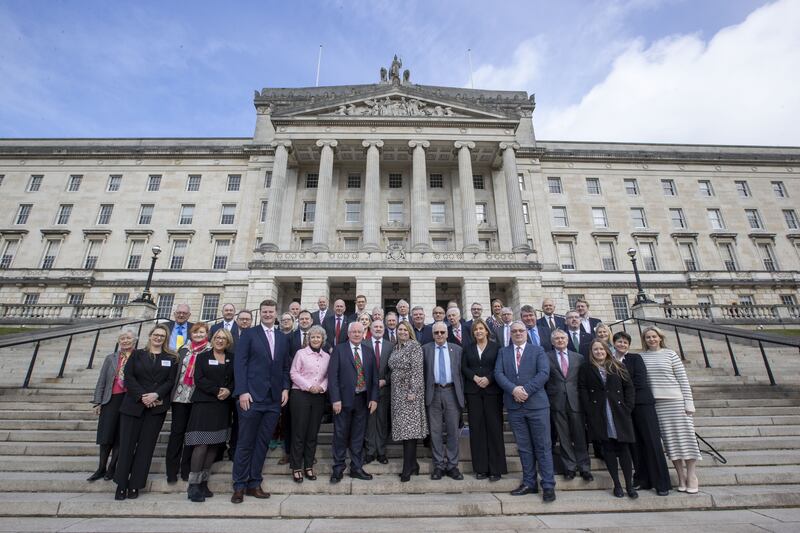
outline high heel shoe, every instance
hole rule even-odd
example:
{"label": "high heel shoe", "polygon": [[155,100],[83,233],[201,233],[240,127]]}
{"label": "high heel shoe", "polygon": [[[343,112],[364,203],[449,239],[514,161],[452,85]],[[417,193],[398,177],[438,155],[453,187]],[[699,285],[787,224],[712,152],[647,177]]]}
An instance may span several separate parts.
{"label": "high heel shoe", "polygon": [[102,467],[99,467],[89,478],[88,476],[87,481],[92,482],[93,482],[102,478],[103,478],[106,473],[106,468]]}
{"label": "high heel shoe", "polygon": [[302,483],[304,479],[303,472],[302,470],[295,470],[292,472],[293,480],[296,483]]}
{"label": "high heel shoe", "polygon": [[138,498],[139,494],[139,490],[137,489],[131,489],[129,488],[127,492],[127,498],[130,499],[134,499]]}
{"label": "high heel shoe", "polygon": [[400,481],[403,482],[409,482],[410,480],[410,474],[406,474],[402,473],[400,475]]}
{"label": "high heel shoe", "polygon": [[313,481],[317,479],[317,477],[313,469],[314,468],[306,468],[304,471],[305,478],[309,480]]}

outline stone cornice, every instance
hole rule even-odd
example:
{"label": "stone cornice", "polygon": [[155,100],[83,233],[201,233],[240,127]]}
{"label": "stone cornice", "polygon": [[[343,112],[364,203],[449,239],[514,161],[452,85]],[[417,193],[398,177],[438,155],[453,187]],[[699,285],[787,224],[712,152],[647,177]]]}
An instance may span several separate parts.
{"label": "stone cornice", "polygon": [[[49,140],[46,145],[32,145],[27,143],[16,145],[0,145],[0,159],[30,158],[59,159],[105,158],[142,159],[165,158],[193,158],[200,157],[219,158],[223,157],[244,158],[253,155],[273,155],[275,150],[271,146],[255,145],[248,145],[249,140],[244,140],[240,146],[210,145],[184,145],[180,144],[164,146],[136,146],[114,145],[114,139],[108,139],[108,144],[76,145],[66,144],[53,146]],[[64,140],[71,143],[70,139]],[[105,141],[98,138],[99,142]]]}
{"label": "stone cornice", "polygon": [[593,162],[600,161],[609,162],[642,163],[654,162],[661,163],[688,163],[696,162],[735,165],[800,165],[800,155],[760,153],[756,151],[744,153],[734,152],[694,152],[677,150],[673,151],[627,150],[601,149],[596,150],[578,149],[570,150],[562,149],[540,148],[534,151],[541,161],[554,162]]}

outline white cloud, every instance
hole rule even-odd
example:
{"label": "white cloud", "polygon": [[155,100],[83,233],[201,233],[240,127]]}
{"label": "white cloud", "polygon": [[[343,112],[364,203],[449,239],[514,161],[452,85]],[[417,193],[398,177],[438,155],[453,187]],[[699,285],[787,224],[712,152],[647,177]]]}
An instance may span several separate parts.
{"label": "white cloud", "polygon": [[[540,37],[528,39],[519,44],[513,53],[509,64],[502,66],[497,66],[490,64],[480,65],[473,73],[474,84],[475,88],[502,90],[510,88],[526,88],[533,87],[533,82],[540,74],[542,59],[545,54],[545,41]],[[467,80],[466,86],[469,86],[469,80]]]}
{"label": "white cloud", "polygon": [[722,29],[707,43],[695,35],[678,35],[663,39],[647,46],[640,40],[634,42],[615,60],[608,76],[585,94],[579,103],[559,109],[548,109],[542,104],[534,117],[538,139],[574,140],[800,145],[800,1],[785,0],[760,8],[752,13],[740,24]]}

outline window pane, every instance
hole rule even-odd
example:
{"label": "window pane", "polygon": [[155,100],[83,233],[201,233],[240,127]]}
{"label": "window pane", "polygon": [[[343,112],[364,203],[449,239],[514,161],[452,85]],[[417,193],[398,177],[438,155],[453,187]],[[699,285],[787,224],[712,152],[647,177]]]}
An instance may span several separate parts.
{"label": "window pane", "polygon": [[563,193],[561,178],[559,177],[548,177],[548,189],[550,193],[555,194],[559,194]]}
{"label": "window pane", "polygon": [[624,182],[626,193],[629,195],[635,196],[639,195],[639,190],[638,183],[636,179],[625,179]]}
{"label": "window pane", "polygon": [[709,197],[714,195],[713,188],[709,180],[701,180],[698,182],[699,186],[700,195]]}
{"label": "window pane", "polygon": [[110,175],[107,186],[107,192],[115,192],[119,191],[121,185],[122,175]]}
{"label": "window pane", "polygon": [[27,222],[33,206],[32,204],[20,204],[18,210],[15,223],[18,224],[26,224]]}
{"label": "window pane", "polygon": [[599,227],[608,227],[608,220],[607,220],[605,208],[592,208],[592,214],[594,226]]}
{"label": "window pane", "polygon": [[79,191],[83,176],[79,175],[73,175],[69,178],[67,190],[70,192],[75,192]]}
{"label": "window pane", "polygon": [[361,174],[349,174],[347,180],[347,188],[361,188]]}
{"label": "window pane", "polygon": [[402,224],[404,221],[403,203],[399,202],[388,202],[388,224]]}
{"label": "window pane", "polygon": [[4,244],[2,256],[0,256],[0,269],[6,269],[10,268],[18,248],[19,243],[19,239],[7,239]]}
{"label": "window pane", "polygon": [[170,263],[170,269],[179,270],[183,268],[184,260],[188,246],[188,240],[183,239],[179,239],[174,241],[173,247],[173,251]]}
{"label": "window pane", "polygon": [[264,184],[264,188],[271,188],[272,178],[272,172],[270,171],[266,171],[265,175]]}
{"label": "window pane", "polygon": [[172,310],[174,302],[174,294],[169,294],[165,293],[158,295],[158,299],[157,318],[169,318],[172,314]]}
{"label": "window pane", "polygon": [[109,224],[110,222],[111,216],[113,212],[113,204],[102,204],[98,215],[97,224]]}
{"label": "window pane", "polygon": [[144,240],[134,240],[132,241],[127,263],[127,268],[131,270],[139,269],[141,260],[141,256],[143,251],[144,245]]}
{"label": "window pane", "polygon": [[217,294],[204,294],[202,301],[201,320],[208,321],[215,319],[219,305],[220,296]]}
{"label": "window pane", "polygon": [[185,204],[181,206],[181,210],[179,220],[179,225],[185,225],[192,224],[193,220],[194,204]]}
{"label": "window pane", "polygon": [[482,175],[473,175],[473,185],[474,189],[479,190],[483,190],[485,189],[485,185],[484,176]]}
{"label": "window pane", "polygon": [[777,198],[784,198],[788,196],[785,188],[783,182],[779,181],[773,181],[772,184],[773,192]]}
{"label": "window pane", "polygon": [[558,248],[559,260],[560,266],[562,270],[573,270],[576,268],[575,263],[574,252],[572,243],[568,242],[558,242],[557,246]]}
{"label": "window pane", "polygon": [[429,188],[443,188],[443,174],[429,174]]}
{"label": "window pane", "polygon": [[235,214],[236,208],[236,204],[223,204],[221,214],[221,218],[220,223],[226,225],[234,224]]}
{"label": "window pane", "polygon": [[303,215],[303,222],[313,223],[315,218],[315,202],[304,202]]}
{"label": "window pane", "polygon": [[672,225],[672,227],[678,229],[682,229],[686,228],[686,221],[684,215],[683,210],[679,208],[669,209]]}
{"label": "window pane", "polygon": [[568,227],[568,222],[567,211],[566,207],[560,206],[552,206],[553,225],[556,227]]}
{"label": "window pane", "polygon": [[435,202],[431,204],[431,223],[441,224],[445,223],[445,204],[443,203]]}
{"label": "window pane", "polygon": [[229,175],[227,183],[227,191],[232,192],[239,191],[241,182],[241,175]]}
{"label": "window pane", "polygon": [[215,269],[224,269],[227,267],[227,263],[230,251],[230,247],[231,241],[228,239],[218,239],[215,244],[215,250],[212,268]]}
{"label": "window pane", "polygon": [[483,203],[479,203],[475,205],[476,209],[476,222],[479,224],[484,224],[488,222],[486,209],[487,205]]}
{"label": "window pane", "polygon": [[587,192],[591,195],[597,195],[601,194],[600,182],[598,178],[586,178]]}
{"label": "window pane", "polygon": [[402,188],[403,184],[402,183],[402,174],[394,173],[389,173],[389,188]]}
{"label": "window pane", "polygon": [[153,192],[159,191],[161,182],[161,175],[152,175],[148,177],[147,191]]}
{"label": "window pane", "polygon": [[263,201],[261,202],[260,217],[260,222],[264,223],[265,221],[266,223],[267,215],[268,201]]}
{"label": "window pane", "polygon": [[788,229],[795,230],[800,228],[800,222],[798,221],[798,217],[795,211],[790,209],[791,210],[783,210],[784,218]]}
{"label": "window pane", "polygon": [[70,204],[62,204],[59,208],[59,210],[57,215],[56,224],[68,224],[69,220],[72,210],[73,206]]}
{"label": "window pane", "polygon": [[670,179],[661,179],[662,188],[664,195],[669,196],[676,196],[676,189],[674,181]]}
{"label": "window pane", "polygon": [[647,228],[647,223],[644,208],[631,208],[631,217],[633,224],[635,228]]}
{"label": "window pane", "polygon": [[201,175],[189,175],[187,183],[187,191],[195,192],[200,190],[201,180]]}
{"label": "window pane", "polygon": [[317,188],[318,186],[318,174],[314,173],[310,173],[306,175],[306,188],[310,189],[313,188]]}
{"label": "window pane", "polygon": [[627,320],[630,316],[628,306],[628,300],[627,295],[612,295],[612,304],[614,311],[615,316],[615,320]]}
{"label": "window pane", "polygon": [[360,222],[361,218],[361,202],[346,202],[345,222],[350,223],[356,223]]}
{"label": "window pane", "polygon": [[603,270],[612,271],[617,269],[616,262],[614,247],[614,244],[610,242],[600,242],[599,245],[600,254],[602,265]]}
{"label": "window pane", "polygon": [[142,225],[150,224],[152,222],[152,218],[154,210],[154,204],[141,204],[140,211],[138,223]]}

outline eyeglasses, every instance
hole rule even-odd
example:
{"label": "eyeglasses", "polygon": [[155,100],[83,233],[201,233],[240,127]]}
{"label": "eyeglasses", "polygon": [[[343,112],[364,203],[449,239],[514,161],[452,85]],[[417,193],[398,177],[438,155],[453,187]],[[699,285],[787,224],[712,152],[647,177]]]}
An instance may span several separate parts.
{"label": "eyeglasses", "polygon": [[444,335],[448,333],[445,331],[434,331],[433,334],[436,335]]}
{"label": "eyeglasses", "polygon": [[166,338],[166,335],[160,334],[152,334],[151,337],[154,338],[162,339]]}

